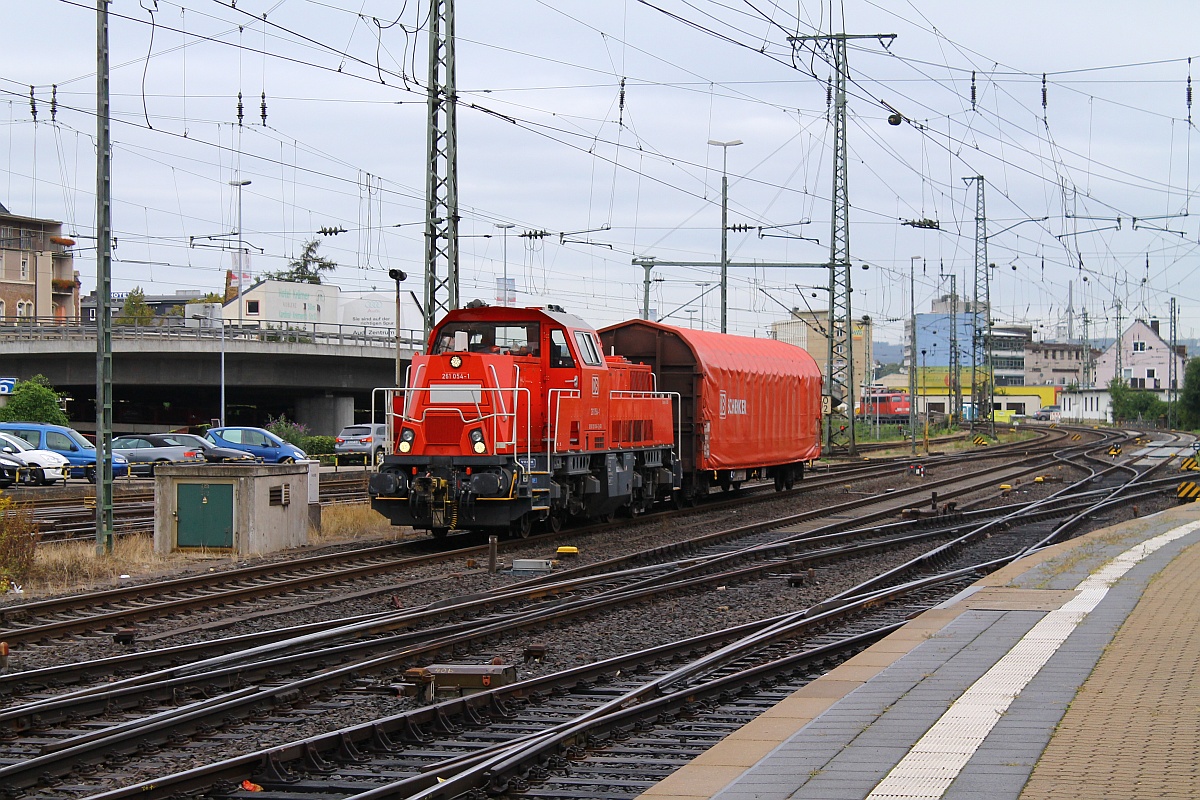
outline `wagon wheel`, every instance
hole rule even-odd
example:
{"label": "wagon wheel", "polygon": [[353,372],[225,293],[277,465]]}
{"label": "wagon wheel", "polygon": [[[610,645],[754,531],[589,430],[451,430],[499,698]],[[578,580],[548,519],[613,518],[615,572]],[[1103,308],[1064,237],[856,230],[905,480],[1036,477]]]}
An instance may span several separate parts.
{"label": "wagon wheel", "polygon": [[785,488],[785,477],[783,473],[779,471],[777,471],[774,476],[774,488],[776,492],[782,492]]}
{"label": "wagon wheel", "polygon": [[563,516],[561,512],[551,512],[543,522],[544,526],[549,532],[556,533],[561,531],[563,524]]}
{"label": "wagon wheel", "polygon": [[432,536],[436,539],[443,539],[447,536],[449,532],[449,528],[441,527],[431,529]]}
{"label": "wagon wheel", "polygon": [[510,531],[511,535],[524,539],[530,536],[532,528],[532,522],[530,514],[523,514],[522,516],[514,520],[510,524]]}

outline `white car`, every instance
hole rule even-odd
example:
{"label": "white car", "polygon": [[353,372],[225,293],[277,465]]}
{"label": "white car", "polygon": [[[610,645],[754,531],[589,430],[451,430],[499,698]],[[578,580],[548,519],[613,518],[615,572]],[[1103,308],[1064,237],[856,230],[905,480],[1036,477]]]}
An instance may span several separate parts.
{"label": "white car", "polygon": [[56,452],[48,450],[36,449],[20,437],[0,431],[0,452],[21,463],[25,468],[19,472],[18,481],[27,485],[48,485],[65,478],[64,468],[71,464],[66,457]]}

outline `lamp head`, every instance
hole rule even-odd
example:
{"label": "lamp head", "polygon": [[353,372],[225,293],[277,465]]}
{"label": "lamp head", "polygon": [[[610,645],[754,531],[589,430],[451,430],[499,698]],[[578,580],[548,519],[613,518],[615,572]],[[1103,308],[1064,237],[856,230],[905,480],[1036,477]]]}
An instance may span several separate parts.
{"label": "lamp head", "polygon": [[388,273],[390,278],[397,282],[406,280],[407,275],[404,271],[397,269],[389,269]]}

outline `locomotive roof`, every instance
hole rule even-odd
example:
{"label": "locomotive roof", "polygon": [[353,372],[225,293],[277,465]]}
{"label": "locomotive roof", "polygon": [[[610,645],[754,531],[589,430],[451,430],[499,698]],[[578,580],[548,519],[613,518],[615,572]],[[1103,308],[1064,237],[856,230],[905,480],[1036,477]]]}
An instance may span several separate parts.
{"label": "locomotive roof", "polygon": [[462,308],[450,311],[438,324],[440,325],[449,320],[460,320],[484,322],[489,321],[523,321],[548,319],[564,327],[590,330],[594,327],[578,316],[570,314],[555,307],[526,307],[481,306],[473,308]]}

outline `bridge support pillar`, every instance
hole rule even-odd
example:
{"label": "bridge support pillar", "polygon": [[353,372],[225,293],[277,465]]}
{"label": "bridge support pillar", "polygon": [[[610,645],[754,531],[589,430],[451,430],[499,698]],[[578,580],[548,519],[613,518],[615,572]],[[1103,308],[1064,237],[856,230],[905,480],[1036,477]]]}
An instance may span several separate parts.
{"label": "bridge support pillar", "polygon": [[337,396],[327,393],[325,396],[307,397],[297,397],[295,401],[296,421],[307,426],[310,434],[336,436],[343,428],[354,424],[354,399],[350,396]]}

